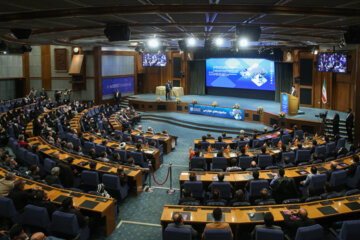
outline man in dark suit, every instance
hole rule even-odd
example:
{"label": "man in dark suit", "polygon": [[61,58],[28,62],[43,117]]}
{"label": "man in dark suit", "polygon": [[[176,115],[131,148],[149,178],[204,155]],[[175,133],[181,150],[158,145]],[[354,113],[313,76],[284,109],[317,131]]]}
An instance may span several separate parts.
{"label": "man in dark suit", "polygon": [[187,188],[186,187],[183,191],[183,196],[181,199],[180,197],[179,204],[180,205],[186,202],[195,202],[196,200],[196,199],[192,197],[192,193],[191,189]]}
{"label": "man in dark suit", "polygon": [[350,107],[348,110],[348,114],[346,118],[346,128],[348,137],[348,141],[351,142],[353,141],[352,130],[353,128],[354,116],[352,112],[352,110]]}
{"label": "man in dark suit", "polygon": [[88,225],[89,219],[88,217],[83,215],[78,209],[74,208],[73,203],[73,201],[71,197],[66,197],[62,202],[61,207],[59,210],[59,211],[76,215],[80,229]]}
{"label": "man in dark suit", "polygon": [[43,87],[40,93],[40,96],[42,100],[44,100],[48,98],[47,92],[46,92],[44,88]]}
{"label": "man in dark suit", "polygon": [[334,137],[339,134],[339,124],[340,120],[339,115],[338,113],[335,113],[333,120],[333,135]]}
{"label": "man in dark suit", "polygon": [[170,93],[172,89],[172,85],[170,81],[169,81],[165,84],[166,92],[166,100],[170,100],[171,98],[170,97]]}
{"label": "man in dark suit", "polygon": [[306,209],[302,208],[300,208],[298,212],[294,211],[290,211],[284,215],[285,232],[293,239],[295,236],[298,228],[300,227],[304,227],[314,225],[317,223],[313,220],[308,218],[308,214]]}
{"label": "man in dark suit", "polygon": [[181,213],[174,213],[173,215],[173,219],[174,223],[171,223],[167,226],[170,227],[178,228],[182,228],[191,229],[192,239],[196,239],[197,235],[198,234],[196,230],[193,229],[191,225],[185,225],[184,222],[183,215],[182,217]]}
{"label": "man in dark suit", "polygon": [[114,99],[116,104],[119,104],[120,103],[121,95],[121,94],[117,88],[116,91],[114,94]]}
{"label": "man in dark suit", "polygon": [[353,162],[350,166],[347,171],[347,175],[352,177],[353,176],[355,175],[357,168],[360,165],[359,156],[355,155],[353,155]]}

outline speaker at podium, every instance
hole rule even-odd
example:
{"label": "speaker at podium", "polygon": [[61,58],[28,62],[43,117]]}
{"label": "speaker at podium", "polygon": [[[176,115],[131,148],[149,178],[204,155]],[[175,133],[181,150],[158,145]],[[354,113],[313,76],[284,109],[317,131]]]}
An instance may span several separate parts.
{"label": "speaker at podium", "polygon": [[290,94],[282,92],[281,95],[281,101],[280,110],[286,114],[291,115],[296,115],[298,114],[299,102],[299,98]]}

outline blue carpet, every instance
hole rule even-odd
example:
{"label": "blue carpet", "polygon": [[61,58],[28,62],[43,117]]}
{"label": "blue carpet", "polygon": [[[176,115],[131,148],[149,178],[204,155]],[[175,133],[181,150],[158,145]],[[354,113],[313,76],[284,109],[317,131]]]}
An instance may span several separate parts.
{"label": "blue carpet", "polygon": [[[219,106],[228,107],[233,107],[237,102],[241,108],[252,110],[256,110],[258,106],[262,106],[264,110],[270,112],[278,114],[280,113],[280,103],[278,102],[266,100],[251,99],[231,97],[222,96],[202,95],[186,95],[180,97],[181,101],[186,102],[190,102],[195,98],[199,104],[207,104],[211,105],[214,100],[218,102]],[[320,119],[314,116],[320,113],[326,111],[326,109],[321,109],[304,107],[300,107],[300,110],[306,113],[303,115],[290,116],[293,118],[308,120],[316,121],[320,121]],[[152,94],[140,94],[138,95],[132,95],[140,100],[155,101],[159,96],[165,102],[165,96],[163,96]],[[340,119],[346,119],[346,113],[330,110],[328,110],[328,118],[332,118],[336,112],[340,114]],[[171,98],[175,101],[175,96]]]}

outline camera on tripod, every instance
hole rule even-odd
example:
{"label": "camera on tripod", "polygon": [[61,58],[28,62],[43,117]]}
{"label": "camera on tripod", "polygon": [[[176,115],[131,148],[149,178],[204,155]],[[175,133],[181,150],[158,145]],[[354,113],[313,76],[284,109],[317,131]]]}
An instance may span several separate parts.
{"label": "camera on tripod", "polygon": [[320,118],[325,122],[328,112],[329,111],[327,111],[323,113],[320,113],[317,115],[314,116]]}

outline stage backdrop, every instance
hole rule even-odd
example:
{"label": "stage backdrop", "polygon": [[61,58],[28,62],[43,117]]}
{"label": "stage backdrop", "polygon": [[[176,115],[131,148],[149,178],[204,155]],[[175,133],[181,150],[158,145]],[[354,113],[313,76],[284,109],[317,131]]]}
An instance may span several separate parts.
{"label": "stage backdrop", "polygon": [[132,92],[134,91],[134,77],[121,77],[117,78],[104,78],[102,81],[103,100],[110,99],[112,98],[115,92],[117,88],[121,93]]}

